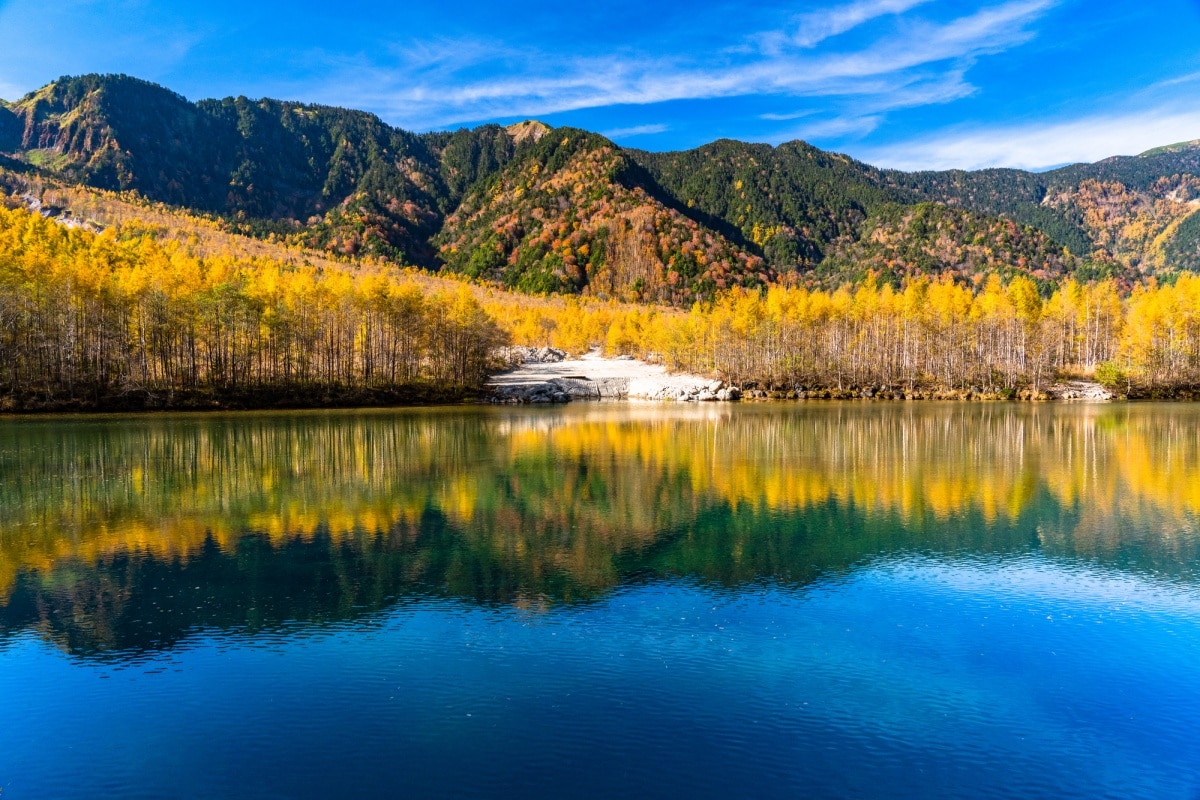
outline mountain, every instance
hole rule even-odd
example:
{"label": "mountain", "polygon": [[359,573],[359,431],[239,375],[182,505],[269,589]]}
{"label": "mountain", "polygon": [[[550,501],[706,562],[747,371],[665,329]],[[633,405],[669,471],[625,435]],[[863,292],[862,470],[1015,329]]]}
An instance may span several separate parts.
{"label": "mountain", "polygon": [[428,240],[440,226],[442,215],[480,174],[493,171],[512,157],[517,145],[498,125],[450,134],[417,135],[388,126],[372,114],[335,108],[239,97],[193,103],[161,87],[128,76],[89,76],[61,79],[7,106],[22,128],[16,153],[30,164],[98,188],[137,191],[152,199],[250,222],[246,227],[291,232],[303,230],[309,242],[346,254],[378,253],[432,266],[433,252]]}
{"label": "mountain", "polygon": [[1007,217],[1037,228],[1076,254],[1096,262],[1127,267],[1146,274],[1200,268],[1200,242],[1189,219],[1200,207],[1200,145],[1189,143],[1153,150],[1138,156],[1109,158],[1094,164],[1078,164],[1042,173],[995,169],[972,172],[953,171],[908,173],[888,172],[889,181],[921,199],[964,207],[984,214]]}
{"label": "mountain", "polygon": [[906,279],[927,275],[949,275],[978,284],[989,274],[997,274],[1006,279],[1023,273],[1049,286],[1081,271],[1077,262],[1054,241],[1038,230],[1001,217],[989,217],[938,203],[925,202],[914,205],[894,204],[881,208],[867,219],[853,242],[842,246],[814,268],[822,284],[834,286],[860,282],[873,273],[878,280],[898,286]]}
{"label": "mountain", "polygon": [[753,244],[780,272],[802,271],[821,262],[836,246],[853,240],[868,216],[889,203],[909,199],[886,188],[878,170],[837,154],[827,153],[800,141],[776,146],[721,140],[690,151],[670,153],[633,152],[633,156],[663,186],[685,204],[720,222],[721,230],[731,238]]}
{"label": "mountain", "polygon": [[[870,219],[893,206],[932,203],[957,209],[979,218],[967,225],[974,230],[989,227],[987,220],[1001,218],[1033,230],[1020,235],[1031,240],[1042,237],[1033,250],[1064,249],[1069,252],[1040,262],[1042,271],[1059,272],[1059,259],[1072,272],[1137,275],[1200,269],[1200,219],[1190,219],[1200,204],[1200,145],[1178,145],[1131,157],[1118,157],[1041,173],[1004,169],[905,172],[880,169],[797,141],[773,147],[723,140],[684,153],[633,153],[654,177],[683,200],[719,220],[731,236],[757,244],[769,264],[780,273],[807,272],[828,258],[847,259],[866,230],[876,231],[889,221]],[[935,272],[956,268],[954,261],[937,260]],[[928,250],[933,243],[925,240],[917,245]],[[1003,240],[987,243],[1004,250]]]}
{"label": "mountain", "polygon": [[326,106],[241,97],[194,102],[154,84],[126,76],[92,75],[60,79],[14,102],[0,104],[0,165],[17,163],[32,173],[117,191],[133,190],[150,199],[217,216],[232,230],[277,238],[347,256],[374,255],[434,269],[448,269],[533,292],[559,291],[685,305],[725,287],[778,281],[830,285],[872,274],[893,284],[917,274],[949,274],[965,280],[990,272],[1027,274],[1046,285],[1062,277],[1114,275],[1126,284],[1200,268],[1200,145],[1196,141],[1041,173],[1004,169],[910,173],[877,168],[797,141],[775,146],[721,140],[686,152],[660,153],[623,149],[600,135],[533,122],[417,134],[391,127],[373,114]]}
{"label": "mountain", "polygon": [[[279,235],[342,255],[376,254],[427,267],[447,266],[531,291],[591,291],[596,294],[684,303],[728,285],[761,283],[769,276],[762,260],[680,211],[620,148],[595,134],[555,132],[539,121],[420,135],[392,128],[371,114],[322,106],[241,98],[192,102],[164,88],[127,76],[91,76],[61,79],[7,106],[2,130],[20,130],[6,139],[10,154],[46,172],[103,189],[137,191],[148,198],[226,217],[229,225],[242,232]],[[573,226],[569,243],[550,247],[563,226]],[[542,169],[534,187],[520,176]],[[501,232],[488,227],[502,219],[508,227]],[[578,203],[604,201],[584,212]]]}
{"label": "mountain", "polygon": [[763,259],[688,216],[627,153],[605,138],[581,130],[559,129],[543,135],[534,147],[499,173],[479,183],[447,219],[437,240],[442,258],[451,269],[532,292],[583,292],[630,301],[683,304],[732,285],[760,285],[772,279]]}

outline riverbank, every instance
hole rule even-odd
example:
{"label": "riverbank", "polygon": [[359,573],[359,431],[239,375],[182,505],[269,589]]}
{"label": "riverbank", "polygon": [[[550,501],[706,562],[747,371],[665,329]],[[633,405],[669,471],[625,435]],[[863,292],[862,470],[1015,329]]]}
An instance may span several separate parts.
{"label": "riverbank", "polygon": [[960,388],[881,386],[855,387],[801,386],[789,387],[777,385],[748,384],[742,393],[747,399],[796,400],[832,399],[974,401],[1021,401],[1030,402],[1083,400],[1102,402],[1128,398],[1120,397],[1097,383],[1083,380],[1069,380],[1054,383],[1042,389],[1028,387],[1017,389],[972,386]]}
{"label": "riverbank", "polygon": [[220,411],[304,409],[447,405],[480,400],[480,391],[473,389],[418,384],[385,388],[323,386],[228,388],[209,387],[184,390],[143,389],[82,391],[67,396],[36,392],[18,392],[0,396],[0,413],[17,414],[60,413],[128,413],[166,411]]}
{"label": "riverbank", "polygon": [[565,352],[551,348],[511,348],[505,353],[513,368],[492,378],[486,388],[485,397],[496,403],[560,403],[575,400],[648,400],[693,402],[747,400],[939,400],[978,401],[1109,401],[1121,399],[1194,399],[1197,394],[1184,390],[1173,396],[1144,396],[1122,397],[1093,381],[1078,379],[1056,381],[1042,388],[1009,389],[974,386],[957,388],[906,386],[816,386],[746,383],[740,385],[687,373],[669,373],[665,367],[627,357],[605,358],[596,350],[578,358],[570,358]]}
{"label": "riverbank", "polygon": [[749,382],[742,386],[742,398],[753,400],[846,400],[850,399],[895,400],[981,401],[1011,401],[1030,402],[1075,401],[1108,402],[1115,401],[1146,401],[1191,402],[1200,400],[1200,386],[1156,387],[1130,386],[1120,393],[1114,392],[1094,381],[1075,379],[1056,380],[1040,389],[1026,387],[1013,389],[973,386],[963,388],[890,386],[852,387],[763,385]]}
{"label": "riverbank", "polygon": [[941,388],[888,386],[840,387],[747,383],[739,385],[698,375],[669,372],[662,366],[627,357],[604,358],[597,350],[576,359],[551,348],[510,348],[506,354],[510,369],[492,376],[483,387],[467,388],[419,384],[395,387],[269,386],[231,388],[82,390],[69,395],[30,391],[0,394],[0,414],[70,413],[129,413],[171,411],[287,410],[454,405],[464,403],[520,404],[550,404],[584,400],[684,402],[863,400],[920,401],[1081,401],[1102,402],[1127,400],[1200,401],[1200,387],[1180,387],[1170,391],[1139,391],[1135,385],[1129,394],[1116,395],[1093,381],[1064,379],[1037,391],[1029,388],[1007,391],[992,387]]}

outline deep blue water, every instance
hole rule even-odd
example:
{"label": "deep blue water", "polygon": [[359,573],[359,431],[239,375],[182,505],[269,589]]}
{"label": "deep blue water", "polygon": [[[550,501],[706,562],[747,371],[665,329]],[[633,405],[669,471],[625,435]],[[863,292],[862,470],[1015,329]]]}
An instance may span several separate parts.
{"label": "deep blue water", "polygon": [[0,797],[437,797],[1200,798],[1200,550],[1193,482],[1200,474],[1200,414],[1186,406],[968,407],[829,404],[704,410],[611,406],[559,410],[390,412],[0,422],[0,552],[10,565],[0,598]]}

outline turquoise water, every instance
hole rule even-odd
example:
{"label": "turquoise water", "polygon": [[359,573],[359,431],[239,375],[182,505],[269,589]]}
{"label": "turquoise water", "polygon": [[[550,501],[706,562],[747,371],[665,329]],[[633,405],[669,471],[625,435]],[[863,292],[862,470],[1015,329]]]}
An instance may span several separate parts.
{"label": "turquoise water", "polygon": [[501,409],[28,419],[0,424],[0,797],[731,797],[1200,798],[1200,409],[1184,406],[853,404],[709,407],[610,405],[528,410]]}

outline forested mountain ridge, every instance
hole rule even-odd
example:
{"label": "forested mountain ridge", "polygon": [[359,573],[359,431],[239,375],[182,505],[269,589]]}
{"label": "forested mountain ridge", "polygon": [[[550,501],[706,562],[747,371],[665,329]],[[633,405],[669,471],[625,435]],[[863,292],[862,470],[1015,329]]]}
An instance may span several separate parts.
{"label": "forested mountain ridge", "polygon": [[1139,156],[1112,157],[1093,164],[1077,164],[1042,173],[1005,169],[908,173],[887,171],[887,181],[919,199],[963,207],[983,214],[1006,217],[1039,229],[1080,257],[1102,264],[1114,264],[1151,274],[1200,269],[1200,227],[1188,220],[1200,207],[1200,145],[1190,143],[1155,149]]}
{"label": "forested mountain ridge", "polygon": [[632,156],[681,202],[725,223],[724,232],[760,248],[765,258],[782,272],[793,272],[814,266],[839,245],[854,240],[863,222],[872,213],[888,203],[909,199],[888,189],[879,171],[841,155],[827,153],[800,141],[776,146],[721,140],[689,151],[666,153],[634,151]]}
{"label": "forested mountain ridge", "polygon": [[1044,232],[1007,217],[980,214],[960,205],[933,202],[916,187],[901,184],[893,174],[798,141],[774,147],[723,140],[683,153],[633,152],[637,161],[689,207],[702,211],[733,239],[760,253],[781,278],[830,287],[857,282],[870,273],[898,287],[904,278],[919,275],[950,275],[968,280],[992,272],[1005,275],[1023,273],[1044,283],[1085,270],[1085,263]]}
{"label": "forested mountain ridge", "polygon": [[[795,141],[774,147],[723,140],[681,153],[633,153],[661,183],[685,201],[728,223],[736,234],[760,247],[768,263],[782,274],[807,271],[829,258],[845,261],[865,230],[879,228],[879,221],[868,226],[867,219],[887,207],[931,203],[957,208],[985,218],[1004,218],[1042,233],[1046,240],[1034,249],[1052,244],[1062,251],[1069,271],[1082,270],[1082,274],[1160,274],[1200,268],[1200,218],[1190,219],[1200,205],[1200,146],[1190,143],[1161,148],[1140,156],[1110,158],[1094,164],[1074,165],[1043,173],[1001,169],[907,172],[881,169]],[[938,262],[934,272],[959,271],[955,262]],[[1060,268],[1052,259],[1034,268],[1053,273]],[[933,242],[911,242],[929,250]],[[984,219],[968,227],[989,227]]]}
{"label": "forested mountain ridge", "polygon": [[443,214],[480,174],[492,172],[512,157],[518,146],[499,126],[485,126],[472,131],[418,135],[390,127],[372,114],[329,107],[240,97],[192,102],[161,87],[124,76],[88,76],[58,80],[8,106],[22,128],[16,154],[34,166],[102,189],[135,190],[152,199],[242,220],[247,232],[296,233],[309,242],[346,255],[380,254],[427,266],[434,266],[430,237],[438,230]]}
{"label": "forested mountain ridge", "polygon": [[475,187],[449,217],[437,239],[446,264],[457,271],[531,292],[566,291],[639,302],[682,304],[735,285],[763,285],[773,278],[762,259],[685,214],[627,154],[605,138],[580,130],[558,129],[543,137],[524,157]]}
{"label": "forested mountain ridge", "polygon": [[1127,285],[1150,275],[1167,278],[1200,265],[1200,148],[1193,142],[1038,174],[1007,169],[910,173],[881,169],[797,141],[775,146],[721,140],[686,152],[658,153],[624,149],[596,134],[529,123],[419,134],[393,128],[372,114],[325,106],[243,97],[193,102],[162,87],[129,77],[91,75],[61,79],[0,108],[0,156],[25,164],[30,171],[105,189],[135,191],[150,199],[220,216],[234,230],[325,250],[340,256],[373,255],[428,268],[446,268],[532,292],[554,291],[685,305],[728,287],[778,282],[828,286],[873,274],[895,285],[914,275],[941,274],[967,280],[992,272],[1027,275],[1045,286],[1062,277],[1114,276]]}
{"label": "forested mountain ridge", "polygon": [[856,239],[839,247],[812,270],[817,282],[828,287],[860,283],[870,275],[895,287],[914,277],[942,275],[977,284],[991,274],[1007,279],[1023,274],[1046,286],[1054,286],[1066,278],[1116,277],[1129,284],[1135,279],[1131,272],[1117,267],[1085,266],[1042,232],[1008,218],[979,215],[964,209],[930,202],[912,205],[890,204],[879,209],[864,222]]}

